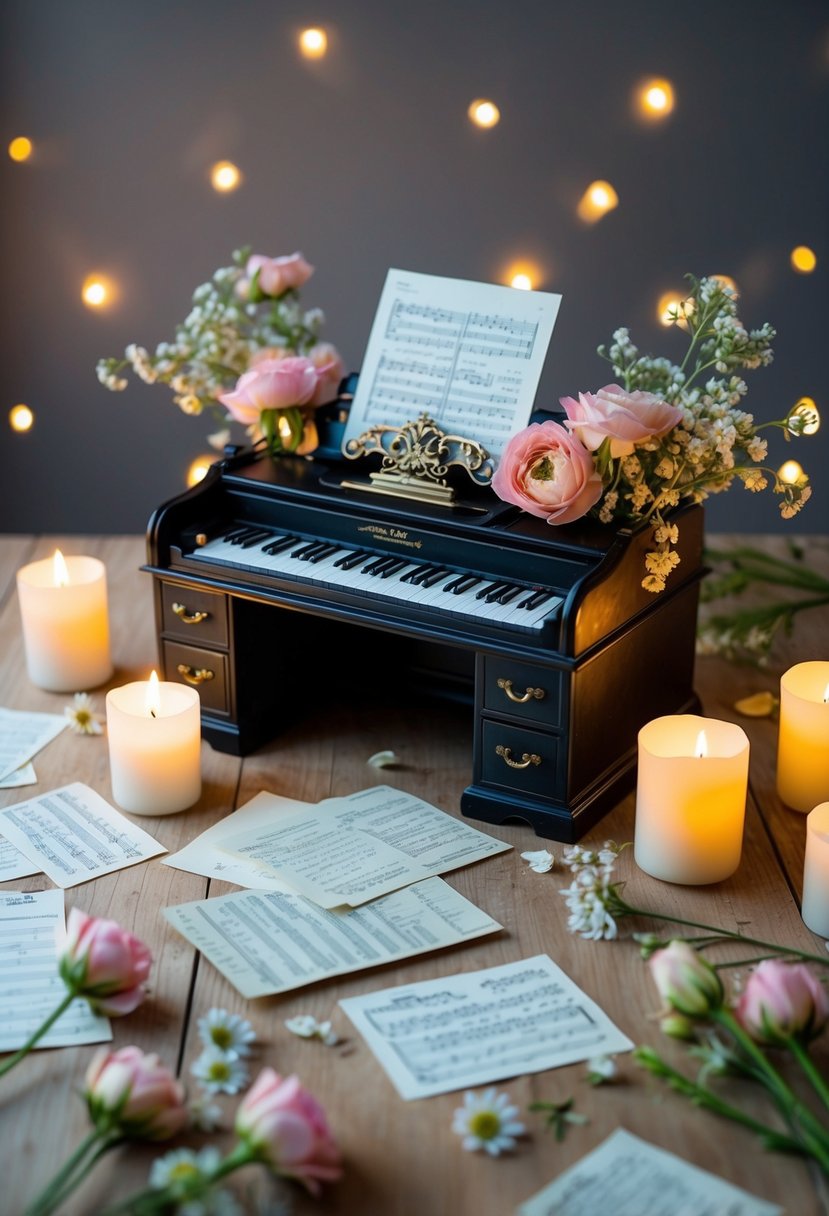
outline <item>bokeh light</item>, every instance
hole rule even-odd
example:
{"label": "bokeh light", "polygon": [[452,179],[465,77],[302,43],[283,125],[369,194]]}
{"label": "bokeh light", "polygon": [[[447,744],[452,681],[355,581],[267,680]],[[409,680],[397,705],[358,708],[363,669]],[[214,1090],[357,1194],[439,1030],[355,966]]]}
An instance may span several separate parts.
{"label": "bokeh light", "polygon": [[677,325],[682,328],[687,328],[686,314],[690,316],[694,307],[693,299],[679,292],[673,291],[664,293],[659,299],[657,306],[657,317],[661,324],[665,326]]}
{"label": "bokeh light", "polygon": [[596,222],[608,212],[618,206],[619,200],[617,192],[609,182],[602,180],[596,180],[588,186],[578,204],[577,211],[579,218],[588,223]]}
{"label": "bokeh light", "polygon": [[784,483],[794,485],[805,478],[804,471],[799,463],[795,460],[787,460],[777,471],[778,478]]}
{"label": "bokeh light", "polygon": [[328,41],[326,30],[316,27],[304,29],[300,34],[298,41],[301,54],[306,58],[313,59],[321,58],[327,53]]}
{"label": "bokeh light", "polygon": [[512,262],[509,266],[507,266],[500,277],[500,281],[519,290],[534,290],[539,284],[543,276],[540,266],[528,259],[524,258]]}
{"label": "bokeh light", "polygon": [[191,462],[186,473],[186,483],[189,489],[203,480],[216,458],[210,455],[200,455]]}
{"label": "bokeh light", "polygon": [[31,409],[25,404],[16,404],[9,412],[9,422],[12,430],[19,433],[23,433],[28,431],[32,428],[34,421],[34,415]]}
{"label": "bokeh light", "polygon": [[85,278],[82,288],[81,296],[85,305],[92,309],[103,309],[113,302],[115,293],[112,281],[99,273],[92,273]]}
{"label": "bokeh light", "polygon": [[13,161],[19,162],[23,162],[27,160],[31,157],[33,150],[33,143],[28,137],[20,136],[13,139],[8,146],[8,154]]}
{"label": "bokeh light", "polygon": [[673,111],[675,103],[675,94],[671,82],[663,78],[652,78],[640,83],[636,92],[636,99],[638,111],[642,116],[650,121],[659,121],[665,118]]}
{"label": "bokeh light", "polygon": [[210,178],[213,188],[218,192],[230,192],[236,189],[241,183],[241,173],[237,166],[230,161],[224,160],[214,164],[211,169]]}
{"label": "bokeh light", "polygon": [[735,280],[730,276],[722,274],[712,274],[709,277],[724,287],[728,287],[735,296],[738,296],[739,292]]}
{"label": "bokeh light", "polygon": [[793,249],[790,256],[791,265],[797,272],[805,274],[813,272],[817,264],[817,258],[813,250],[807,246],[801,245]]}
{"label": "bokeh light", "polygon": [[807,395],[799,399],[791,411],[790,416],[799,418],[804,420],[798,428],[798,433],[807,436],[817,433],[820,427],[820,416],[815,400]]}
{"label": "bokeh light", "polygon": [[487,129],[496,126],[500,119],[500,110],[492,101],[485,99],[476,99],[469,105],[467,113],[471,122],[481,128]]}

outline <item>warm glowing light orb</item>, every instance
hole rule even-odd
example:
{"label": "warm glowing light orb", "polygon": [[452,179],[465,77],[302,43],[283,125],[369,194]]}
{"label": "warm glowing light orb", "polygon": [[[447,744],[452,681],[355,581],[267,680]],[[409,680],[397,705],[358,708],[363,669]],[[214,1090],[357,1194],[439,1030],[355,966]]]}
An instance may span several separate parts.
{"label": "warm glowing light orb", "polygon": [[323,28],[307,28],[300,33],[298,41],[301,54],[305,57],[311,59],[321,58],[326,54],[328,43],[327,34]]}
{"label": "warm glowing light orb", "polygon": [[639,87],[637,94],[638,107],[641,114],[645,117],[652,120],[659,120],[668,116],[674,108],[675,100],[674,90],[670,81],[662,78],[653,78],[642,83]]}
{"label": "warm glowing light orb", "polygon": [[112,290],[110,283],[102,276],[98,274],[90,274],[84,281],[81,294],[83,302],[89,307],[95,309],[104,307],[111,302]]}
{"label": "warm glowing light orb", "polygon": [[189,489],[203,480],[214,461],[214,457],[207,455],[201,455],[193,460],[187,469],[186,478],[186,483]]}
{"label": "warm glowing light orb", "polygon": [[816,268],[817,262],[817,258],[813,250],[806,246],[801,245],[793,249],[790,256],[791,266],[800,273],[807,274],[812,272]]}
{"label": "warm glowing light orb", "polygon": [[237,166],[231,162],[224,160],[216,163],[212,166],[210,176],[211,183],[214,189],[219,192],[229,192],[235,190],[241,183],[241,173]]}
{"label": "warm glowing light orb", "polygon": [[791,412],[791,416],[805,419],[798,429],[798,434],[809,436],[817,433],[820,427],[820,416],[815,400],[807,395],[798,400]]}
{"label": "warm glowing light orb", "polygon": [[469,105],[467,113],[470,120],[480,128],[492,128],[500,121],[500,110],[492,101],[484,99],[476,99]]}
{"label": "warm glowing light orb", "polygon": [[530,276],[525,273],[517,273],[512,278],[510,284],[512,287],[520,290],[532,290],[533,284]]}
{"label": "warm glowing light orb", "polygon": [[28,137],[20,136],[13,139],[8,146],[8,154],[13,161],[19,162],[23,162],[29,159],[33,151],[33,143]]}
{"label": "warm glowing light orb", "polygon": [[31,409],[25,404],[16,404],[9,412],[9,422],[13,431],[20,433],[27,432],[33,426],[34,420],[34,415]]}
{"label": "warm glowing light orb", "polygon": [[602,180],[596,180],[589,185],[579,202],[577,208],[577,215],[584,221],[589,223],[596,222],[609,211],[618,206],[619,200],[617,192],[609,182]]}
{"label": "warm glowing light orb", "polygon": [[730,289],[734,296],[739,295],[736,281],[730,276],[722,274],[713,274],[708,277],[721,285]]}
{"label": "warm glowing light orb", "polygon": [[665,326],[677,325],[682,328],[687,328],[685,317],[693,311],[693,300],[676,292],[666,292],[660,298],[657,305],[657,317],[661,324]]}
{"label": "warm glowing light orb", "polygon": [[804,471],[799,463],[795,460],[788,460],[777,470],[777,475],[780,480],[786,484],[795,485],[805,477]]}

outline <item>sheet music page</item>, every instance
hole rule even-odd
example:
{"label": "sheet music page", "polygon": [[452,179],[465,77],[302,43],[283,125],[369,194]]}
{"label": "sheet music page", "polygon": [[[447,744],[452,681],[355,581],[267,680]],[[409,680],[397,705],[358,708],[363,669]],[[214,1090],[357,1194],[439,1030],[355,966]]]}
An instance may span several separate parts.
{"label": "sheet music page", "polygon": [[524,291],[505,286],[451,279],[391,269],[388,273],[374,320],[344,436],[344,444],[374,425],[389,424],[398,427],[426,412],[446,432],[479,441],[497,461],[509,437],[528,423],[562,296],[555,294]]}
{"label": "sheet music page", "polygon": [[[0,1052],[17,1051],[57,1007],[67,992],[57,970],[57,941],[65,935],[64,894],[61,890],[50,889],[40,892],[26,893],[14,891],[0,891],[0,1007],[4,1011],[0,1023]],[[109,1041],[112,1037],[109,1020],[92,1015],[87,1001],[80,998],[73,1002],[37,1045],[38,1048],[88,1044]]]}
{"label": "sheet music page", "polygon": [[0,810],[0,833],[53,881],[58,887],[67,888],[167,852],[164,847],[120,813],[88,786],[77,782]]}
{"label": "sheet music page", "polygon": [[0,882],[12,880],[40,873],[38,866],[31,862],[20,850],[4,837],[0,835]]}
{"label": "sheet music page", "polygon": [[503,927],[436,877],[385,896],[361,908],[326,911],[299,895],[286,891],[241,891],[225,896],[166,908],[163,913],[178,932],[199,949],[244,997],[251,998],[283,993],[329,977],[349,973],[442,948],[497,931]]}
{"label": "sheet music page", "polygon": [[4,778],[19,769],[68,725],[65,716],[36,712],[29,712],[0,708],[0,778]]}
{"label": "sheet music page", "polygon": [[756,1197],[666,1151],[652,1145],[623,1129],[618,1129],[600,1146],[562,1174],[518,1209],[515,1216],[594,1216],[598,1213],[611,1213],[615,1216],[715,1216],[782,1216],[784,1209]]}
{"label": "sheet music page", "polygon": [[26,763],[20,767],[10,772],[4,777],[0,779],[0,789],[5,788],[15,788],[29,785],[37,783],[37,777],[32,763]]}
{"label": "sheet music page", "polygon": [[255,862],[322,907],[357,906],[403,886],[507,850],[512,847],[489,836],[416,797],[387,786],[379,786],[346,797],[330,799],[299,814],[280,818],[248,831],[219,838],[216,847]]}
{"label": "sheet music page", "polygon": [[359,1030],[403,1099],[414,1099],[471,1087],[588,1059],[596,1055],[631,1050],[634,1044],[609,1020],[607,1016],[546,954],[480,971],[406,985],[340,1001],[340,1005]]}

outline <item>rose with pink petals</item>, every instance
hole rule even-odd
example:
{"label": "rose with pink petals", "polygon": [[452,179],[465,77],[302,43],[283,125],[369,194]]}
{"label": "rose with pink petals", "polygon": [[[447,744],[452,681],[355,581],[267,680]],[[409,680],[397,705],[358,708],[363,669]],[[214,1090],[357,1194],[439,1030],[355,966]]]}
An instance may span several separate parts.
{"label": "rose with pink petals", "polygon": [[630,392],[612,383],[594,393],[580,393],[577,401],[569,396],[559,399],[567,415],[566,425],[591,452],[597,450],[606,439],[610,439],[610,455],[614,458],[631,454],[638,443],[663,436],[681,421],[683,412],[650,392],[636,391]]}
{"label": "rose with pink petals", "polygon": [[532,424],[511,438],[502,456],[492,480],[492,488],[500,498],[546,520],[551,524],[564,524],[584,516],[601,496],[603,485],[590,454],[578,439],[557,422],[549,421]]}
{"label": "rose with pink petals", "polygon": [[735,1009],[735,1015],[746,1031],[759,1043],[781,1046],[794,1037],[804,1044],[819,1035],[829,1019],[829,998],[823,985],[803,963],[788,963],[774,959],[761,962],[749,977]]}
{"label": "rose with pink petals", "polygon": [[133,1045],[112,1052],[105,1048],[95,1054],[86,1072],[84,1093],[93,1123],[101,1131],[114,1130],[128,1138],[152,1140],[168,1139],[184,1127],[189,1117],[183,1087],[155,1054],[146,1054]]}
{"label": "rose with pink petals", "polygon": [[299,356],[288,357],[263,359],[240,377],[234,390],[220,395],[218,399],[224,404],[234,419],[246,425],[259,424],[263,410],[279,411],[309,403],[316,392],[319,378],[317,369],[310,359]]}
{"label": "rose with pink petals", "polygon": [[88,916],[77,908],[72,908],[67,919],[67,934],[58,962],[60,975],[71,992],[87,999],[95,1012],[107,1016],[120,1016],[130,1013],[143,1001],[145,994],[143,985],[149,976],[152,955],[146,946],[114,921]]}
{"label": "rose with pink petals", "polygon": [[723,1006],[724,990],[717,971],[684,940],[672,940],[668,947],[656,951],[649,960],[650,970],[659,992],[669,1009],[690,1019],[703,1019]]}
{"label": "rose with pink petals", "polygon": [[253,255],[248,258],[245,270],[248,288],[258,270],[258,288],[265,296],[276,297],[289,289],[299,289],[313,274],[314,268],[306,261],[301,253],[297,252],[291,255],[272,258],[262,255]]}
{"label": "rose with pink petals", "polygon": [[265,1068],[238,1108],[235,1121],[235,1129],[238,1136],[255,1154],[256,1159],[262,1161],[278,1174],[299,1180],[314,1195],[320,1194],[320,1181],[335,1181],[342,1175],[340,1152],[328,1126],[324,1110],[313,1096],[303,1088],[296,1076],[284,1078],[270,1068]]}
{"label": "rose with pink petals", "polygon": [[335,399],[345,372],[344,363],[339,353],[331,343],[318,343],[309,351],[307,356],[317,370],[317,387],[309,403],[315,407],[329,403]]}

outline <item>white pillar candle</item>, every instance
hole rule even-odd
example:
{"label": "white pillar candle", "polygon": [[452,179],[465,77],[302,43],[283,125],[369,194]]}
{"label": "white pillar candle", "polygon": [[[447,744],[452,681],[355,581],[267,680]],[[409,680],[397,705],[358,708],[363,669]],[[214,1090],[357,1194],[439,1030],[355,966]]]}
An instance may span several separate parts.
{"label": "white pillar candle", "polygon": [[742,728],[730,723],[689,714],[658,718],[639,730],[639,738],[634,860],[647,873],[661,880],[688,885],[715,883],[728,877],[738,868],[741,852],[748,777],[749,741]]}
{"label": "white pillar candle", "polygon": [[829,799],[829,662],[812,661],[795,665],[782,676],[780,684],[780,712],[777,769],[777,789],[782,801],[795,810],[809,812],[820,803]]}
{"label": "white pillar candle", "polygon": [[829,940],[829,802],[824,802],[813,809],[807,816],[807,827],[802,909],[802,916],[805,923],[811,930]]}
{"label": "white pillar candle", "polygon": [[197,690],[177,683],[159,682],[154,671],[150,681],[132,683],[109,691],[106,698],[107,726],[113,798],[122,809],[140,815],[164,815],[183,810],[198,801],[201,791],[200,746],[200,700]]}
{"label": "white pillar candle", "polygon": [[64,559],[58,550],[53,557],[29,564],[17,572],[17,587],[23,630],[24,646],[29,678],[37,687],[56,692],[85,691],[105,683],[112,674],[107,607],[106,571],[103,563],[93,557],[73,556]]}

